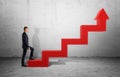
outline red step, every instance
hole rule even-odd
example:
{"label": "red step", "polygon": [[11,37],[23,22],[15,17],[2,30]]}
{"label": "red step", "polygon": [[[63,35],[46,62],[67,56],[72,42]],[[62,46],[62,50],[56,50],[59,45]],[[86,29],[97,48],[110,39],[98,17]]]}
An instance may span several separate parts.
{"label": "red step", "polygon": [[52,57],[67,57],[68,55],[67,50],[68,52],[68,45],[87,45],[88,43],[88,32],[101,32],[106,31],[106,20],[109,19],[109,18],[106,13],[104,9],[101,9],[98,13],[96,17],[95,16],[95,20],[97,20],[97,24],[95,25],[84,25],[80,26],[80,38],[63,38],[61,41],[61,50],[43,50],[42,53],[42,57],[41,59],[29,60],[28,63],[28,67],[48,67],[49,65],[49,58]]}

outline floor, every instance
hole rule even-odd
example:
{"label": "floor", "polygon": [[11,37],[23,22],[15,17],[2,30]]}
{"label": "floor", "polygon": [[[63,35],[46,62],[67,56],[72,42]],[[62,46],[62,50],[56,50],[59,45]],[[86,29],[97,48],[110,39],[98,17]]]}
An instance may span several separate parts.
{"label": "floor", "polygon": [[21,67],[20,60],[21,62],[20,58],[0,58],[0,77],[120,77],[120,59],[118,58],[69,58],[59,59],[55,60],[57,59],[52,59],[50,60],[51,62],[49,67],[29,68],[31,67]]}

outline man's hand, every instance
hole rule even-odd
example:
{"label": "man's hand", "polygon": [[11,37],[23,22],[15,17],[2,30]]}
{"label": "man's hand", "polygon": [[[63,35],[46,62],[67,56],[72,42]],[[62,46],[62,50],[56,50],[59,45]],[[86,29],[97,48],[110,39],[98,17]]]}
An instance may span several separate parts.
{"label": "man's hand", "polygon": [[28,47],[28,50],[30,50],[30,47]]}

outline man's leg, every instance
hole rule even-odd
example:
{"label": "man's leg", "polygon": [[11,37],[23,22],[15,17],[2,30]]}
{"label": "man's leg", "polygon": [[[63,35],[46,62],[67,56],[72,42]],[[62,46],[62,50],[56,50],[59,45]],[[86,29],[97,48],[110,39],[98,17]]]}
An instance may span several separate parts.
{"label": "man's leg", "polygon": [[34,48],[32,47],[30,47],[31,52],[30,55],[29,59],[33,59]]}
{"label": "man's leg", "polygon": [[23,48],[23,53],[21,63],[23,67],[25,65],[24,60],[25,62],[25,57],[27,52],[27,48]]}

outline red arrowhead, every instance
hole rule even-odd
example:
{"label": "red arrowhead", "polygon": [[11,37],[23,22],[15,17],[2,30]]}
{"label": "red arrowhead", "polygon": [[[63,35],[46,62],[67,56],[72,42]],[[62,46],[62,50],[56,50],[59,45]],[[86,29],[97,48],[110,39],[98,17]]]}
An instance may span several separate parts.
{"label": "red arrowhead", "polygon": [[109,18],[107,14],[103,8],[98,12],[98,13],[96,17],[95,16],[95,20],[102,19],[109,19]]}

